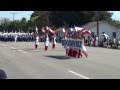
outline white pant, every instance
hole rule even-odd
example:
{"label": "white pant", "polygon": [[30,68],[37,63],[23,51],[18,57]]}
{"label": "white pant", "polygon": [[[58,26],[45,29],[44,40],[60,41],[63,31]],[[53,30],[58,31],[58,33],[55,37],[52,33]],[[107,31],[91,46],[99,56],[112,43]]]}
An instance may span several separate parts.
{"label": "white pant", "polygon": [[45,42],[44,45],[47,46],[49,45],[49,42]]}
{"label": "white pant", "polygon": [[83,44],[81,50],[86,51],[88,50],[86,48]]}
{"label": "white pant", "polygon": [[35,45],[39,45],[39,42],[35,42]]}

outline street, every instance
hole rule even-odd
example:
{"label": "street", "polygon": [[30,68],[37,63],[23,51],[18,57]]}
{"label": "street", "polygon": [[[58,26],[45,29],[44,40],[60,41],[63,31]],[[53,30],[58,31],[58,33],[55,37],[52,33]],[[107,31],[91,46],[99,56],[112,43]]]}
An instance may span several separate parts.
{"label": "street", "polygon": [[89,55],[87,59],[85,56],[82,58],[70,58],[65,56],[65,51],[62,45],[61,44],[57,44],[56,50],[52,50],[51,45],[50,43],[49,49],[48,51],[44,51],[44,43],[42,42],[40,42],[40,44],[37,50],[34,49],[34,42],[16,42],[18,43],[10,42],[0,42],[0,70],[2,70],[6,73],[7,79],[120,79],[120,50],[111,49],[95,47],[87,47],[88,55]]}

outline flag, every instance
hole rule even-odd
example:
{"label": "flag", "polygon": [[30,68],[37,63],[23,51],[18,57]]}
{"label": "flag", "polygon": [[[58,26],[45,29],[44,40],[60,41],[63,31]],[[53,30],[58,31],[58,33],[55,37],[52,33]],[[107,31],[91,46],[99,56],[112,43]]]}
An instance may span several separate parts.
{"label": "flag", "polygon": [[91,31],[87,29],[78,27],[75,27],[75,31],[80,33],[80,32],[84,35],[89,34],[87,35],[91,34]]}
{"label": "flag", "polygon": [[87,35],[85,34],[90,35],[91,33],[91,31],[86,29],[85,29],[82,31],[83,35]]}
{"label": "flag", "polygon": [[85,30],[85,28],[75,27],[75,31],[78,32],[83,32],[81,31]]}

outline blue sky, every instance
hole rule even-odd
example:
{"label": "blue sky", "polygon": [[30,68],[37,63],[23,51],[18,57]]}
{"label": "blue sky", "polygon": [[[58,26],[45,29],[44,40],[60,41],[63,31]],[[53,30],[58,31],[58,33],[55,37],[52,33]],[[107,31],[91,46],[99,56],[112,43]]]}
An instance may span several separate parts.
{"label": "blue sky", "polygon": [[[12,13],[16,13],[15,16],[15,20],[16,20],[20,19],[24,17],[28,19],[29,19],[31,14],[32,14],[33,11],[0,11],[0,18],[4,17],[7,18],[11,18],[9,19],[13,20],[13,16]],[[120,20],[120,11],[109,11],[114,13],[112,17],[112,18],[116,20]]]}
{"label": "blue sky", "polygon": [[120,11],[109,11],[114,13],[113,14],[112,18],[116,20],[119,20],[120,22]]}
{"label": "blue sky", "polygon": [[33,11],[0,11],[0,18],[4,18],[2,17],[6,18],[10,18],[8,19],[13,20],[13,14],[11,13],[16,13],[14,16],[15,20],[22,19],[24,17],[28,19],[29,19],[31,14],[32,14]]}

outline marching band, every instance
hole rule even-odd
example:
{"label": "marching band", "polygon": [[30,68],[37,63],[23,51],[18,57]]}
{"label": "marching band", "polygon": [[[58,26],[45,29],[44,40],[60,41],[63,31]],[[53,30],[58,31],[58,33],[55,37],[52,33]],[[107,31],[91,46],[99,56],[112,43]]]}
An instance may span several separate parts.
{"label": "marching band", "polygon": [[[64,39],[67,40],[75,41],[75,40],[83,42],[81,44],[81,46],[77,47],[77,48],[73,46],[72,48],[70,45],[70,47],[66,45],[67,46],[64,46],[66,50],[66,55],[72,57],[79,58],[83,56],[82,53],[87,57],[88,56],[86,48],[84,44],[84,37],[85,35],[89,35],[92,33],[89,30],[82,28],[77,27],[71,28],[64,27],[62,31],[64,35]],[[0,41],[15,41],[15,43],[18,41],[34,41],[35,43],[35,49],[38,49],[40,39],[39,36],[38,32],[38,28],[36,26],[36,32],[34,33],[0,33]],[[59,30],[56,30],[50,27],[46,26],[47,27],[43,27],[41,31],[43,32],[45,37],[44,42],[45,50],[46,52],[48,50],[49,42],[50,44],[49,33],[52,37],[52,49],[55,49],[56,47],[56,43],[57,45],[56,39],[57,35],[56,35]]]}
{"label": "marching band", "polygon": [[15,33],[12,32],[8,33],[2,33],[1,31],[0,36],[0,41],[5,41],[3,42],[11,41],[9,42],[16,41],[14,42],[20,41],[18,42],[24,41],[31,42],[29,41],[34,41],[34,37],[33,33],[19,33],[21,32]]}

